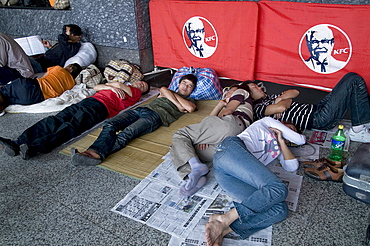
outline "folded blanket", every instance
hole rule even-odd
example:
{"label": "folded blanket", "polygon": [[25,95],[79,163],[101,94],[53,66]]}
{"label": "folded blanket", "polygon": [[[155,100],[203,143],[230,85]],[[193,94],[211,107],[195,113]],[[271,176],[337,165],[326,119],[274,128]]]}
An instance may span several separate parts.
{"label": "folded blanket", "polygon": [[94,95],[96,91],[92,89],[88,89],[85,84],[75,85],[71,90],[68,90],[58,97],[54,98],[51,98],[39,103],[30,105],[11,105],[6,108],[5,111],[11,113],[47,113],[60,111],[67,107],[80,101],[87,97]]}

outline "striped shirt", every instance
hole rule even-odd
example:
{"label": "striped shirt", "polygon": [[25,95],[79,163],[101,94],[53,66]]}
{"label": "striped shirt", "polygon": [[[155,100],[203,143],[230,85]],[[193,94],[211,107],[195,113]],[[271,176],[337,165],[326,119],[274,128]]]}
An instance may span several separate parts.
{"label": "striped shirt", "polygon": [[[299,103],[293,101],[290,107],[283,112],[281,117],[278,121],[283,121],[289,122],[295,125],[298,129],[302,131],[306,129],[311,129],[313,122],[313,114],[316,110],[317,106],[313,104]],[[264,98],[254,101],[254,121],[258,120],[266,116],[265,111],[268,106],[275,103],[275,99],[282,94],[271,94],[273,95],[268,95]],[[272,117],[274,116],[270,115]]]}

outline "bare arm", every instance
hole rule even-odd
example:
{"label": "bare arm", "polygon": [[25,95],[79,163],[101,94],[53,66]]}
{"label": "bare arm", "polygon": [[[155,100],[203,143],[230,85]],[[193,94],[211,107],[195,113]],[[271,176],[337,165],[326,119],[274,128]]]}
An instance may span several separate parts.
{"label": "bare arm", "polygon": [[159,97],[165,97],[170,100],[170,101],[176,105],[180,112],[183,112],[188,113],[192,112],[196,109],[196,105],[193,103],[181,97],[181,96],[165,87],[161,87],[160,89],[160,93]]}
{"label": "bare arm", "polygon": [[290,107],[292,102],[292,99],[284,99],[286,100],[282,100],[277,103],[273,104],[267,106],[265,110],[265,116],[276,114],[278,114],[283,113],[286,109]]}
{"label": "bare arm", "polygon": [[109,82],[105,84],[99,84],[95,86],[94,85],[94,90],[97,91],[106,90],[110,90],[116,93],[118,97],[124,99],[126,94],[131,97],[132,96],[132,92],[130,87],[120,82]]}
{"label": "bare arm", "polygon": [[218,115],[221,111],[227,104],[226,100],[224,98],[222,101],[221,99],[211,112],[210,115],[211,116],[218,116]]}
{"label": "bare arm", "polygon": [[234,113],[237,108],[240,104],[240,102],[236,100],[232,100],[228,102],[226,106],[218,115],[220,117],[227,115],[230,115]]}

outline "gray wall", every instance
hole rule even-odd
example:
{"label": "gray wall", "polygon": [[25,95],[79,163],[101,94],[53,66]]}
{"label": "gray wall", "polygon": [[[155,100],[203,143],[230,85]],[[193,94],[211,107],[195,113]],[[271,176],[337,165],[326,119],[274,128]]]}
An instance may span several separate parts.
{"label": "gray wall", "polygon": [[[0,8],[0,32],[16,37],[35,35],[40,35],[43,39],[55,41],[64,24],[77,24],[83,29],[84,35],[84,40],[91,42],[96,46],[98,53],[98,66],[103,67],[112,59],[126,59],[141,66],[144,73],[153,69],[153,58],[150,27],[148,0],[107,0],[103,1],[93,0],[70,0],[71,4],[71,10],[48,10],[26,9]],[[290,2],[307,2],[320,3],[343,4],[370,4],[370,0],[316,0],[312,1],[302,0],[290,0]]]}

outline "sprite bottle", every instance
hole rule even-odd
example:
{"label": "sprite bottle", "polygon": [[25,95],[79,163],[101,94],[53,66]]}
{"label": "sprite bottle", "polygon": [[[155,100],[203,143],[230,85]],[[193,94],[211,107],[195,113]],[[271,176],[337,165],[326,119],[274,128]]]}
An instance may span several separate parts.
{"label": "sprite bottle", "polygon": [[333,135],[332,139],[330,152],[329,159],[335,161],[342,161],[343,151],[346,139],[346,137],[343,130],[344,128],[344,126],[339,124],[338,129],[334,135]]}

